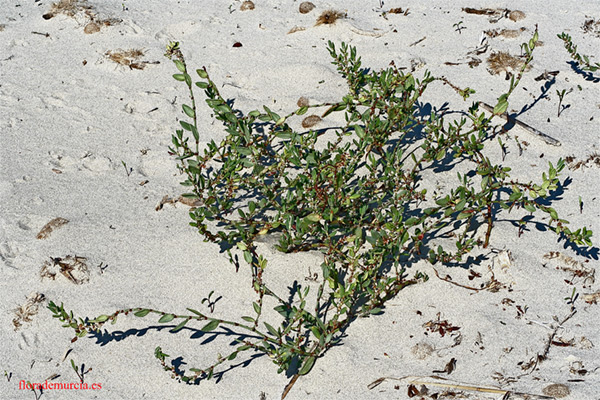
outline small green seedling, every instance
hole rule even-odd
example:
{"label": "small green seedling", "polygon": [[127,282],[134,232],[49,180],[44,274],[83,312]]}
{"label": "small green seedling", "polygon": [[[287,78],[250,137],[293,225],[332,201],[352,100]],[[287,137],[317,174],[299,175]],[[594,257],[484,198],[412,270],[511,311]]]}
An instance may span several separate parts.
{"label": "small green seedling", "polygon": [[570,107],[570,104],[566,105],[567,106],[562,105],[565,96],[573,91],[572,87],[568,91],[565,89],[561,90],[563,91],[556,90],[556,92],[559,98],[558,106],[557,117],[560,117],[561,113],[566,109]]}
{"label": "small green seedling", "polygon": [[73,360],[71,359],[70,361],[72,368],[76,373],[79,378],[81,383],[84,383],[84,379],[86,374],[93,370],[91,367],[86,370],[85,368],[85,364],[82,364],[80,368],[78,368]]}
{"label": "small green seedling", "polygon": [[201,304],[207,303],[207,305],[209,308],[211,313],[215,312],[214,311],[215,306],[217,302],[218,301],[223,297],[221,296],[220,296],[213,300],[211,297],[214,293],[214,290],[212,290],[207,297],[206,297],[201,300]]}
{"label": "small green seedling", "polygon": [[565,301],[566,299],[567,304],[571,306],[571,311],[574,311],[575,307],[575,301],[578,299],[579,295],[580,294],[576,293],[576,288],[574,287],[570,296],[564,298]]}
{"label": "small green seedling", "polygon": [[128,168],[126,163],[123,161],[121,161],[122,164],[125,169],[127,176],[129,177],[133,171],[133,168]]}
{"label": "small green seedling", "polygon": [[40,392],[36,391],[35,387],[30,381],[26,381],[27,387],[31,388],[30,389],[33,393],[35,397],[35,400],[39,400],[41,397],[43,393],[43,389],[39,387],[39,391]]}
{"label": "small green seedling", "polygon": [[459,21],[458,23],[453,24],[453,26],[455,29],[455,31],[459,32],[460,35],[462,32],[462,30],[467,29],[464,25],[463,27],[463,21]]}

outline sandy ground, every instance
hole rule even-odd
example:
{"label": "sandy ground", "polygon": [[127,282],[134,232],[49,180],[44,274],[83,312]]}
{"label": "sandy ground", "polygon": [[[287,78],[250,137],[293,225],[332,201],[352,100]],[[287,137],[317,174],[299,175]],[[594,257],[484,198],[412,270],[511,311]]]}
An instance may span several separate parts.
{"label": "sandy ground", "polygon": [[[79,382],[70,360],[87,371],[84,382],[102,384],[100,390],[44,390],[41,399],[279,399],[288,380],[266,357],[251,353],[236,361],[217,379],[190,386],[172,380],[152,355],[158,345],[182,368],[210,365],[218,352],[226,353],[233,338],[221,330],[207,335],[192,325],[173,335],[172,326],[126,316],[102,333],[70,343],[73,331],[62,328],[46,308],[48,301],[62,302],[77,315],[93,317],[126,307],[150,307],[182,313],[188,307],[207,310],[201,301],[214,289],[215,312],[234,317],[249,309],[253,297],[246,270],[236,273],[226,257],[189,227],[188,207],[178,202],[155,209],[165,195],[176,199],[183,191],[175,163],[166,152],[187,92],[171,76],[178,71],[163,55],[168,41],[179,40],[191,68],[206,67],[226,98],[235,99],[236,107],[248,111],[266,105],[280,114],[294,110],[300,95],[316,102],[337,101],[346,91],[345,81],[337,74],[325,47],[328,40],[356,45],[364,66],[379,70],[390,63],[447,78],[460,87],[469,86],[477,91],[471,100],[492,103],[508,86],[504,73],[491,75],[486,62],[491,52],[503,50],[518,55],[520,43],[530,38],[537,23],[542,44],[536,51],[533,66],[510,101],[514,111],[528,108],[518,118],[563,143],[553,147],[515,126],[510,132],[528,143],[521,156],[513,141],[507,160],[519,178],[537,180],[549,162],[573,156],[556,208],[573,224],[600,232],[600,175],[593,156],[600,150],[600,74],[587,78],[573,69],[557,33],[569,32],[581,53],[600,56],[600,23],[583,27],[587,19],[600,20],[600,4],[596,1],[565,2],[558,0],[518,4],[525,18],[514,20],[466,13],[462,7],[516,9],[514,3],[479,0],[447,2],[386,1],[382,10],[378,1],[318,2],[312,12],[300,14],[298,1],[255,0],[255,9],[240,11],[240,0],[220,1],[97,0],[75,3],[72,12],[51,14],[50,0],[3,0],[0,15],[0,175],[1,366],[0,391],[2,399],[33,399],[35,394],[18,388],[21,381],[59,383]],[[429,274],[429,281],[406,289],[389,303],[384,315],[354,321],[342,343],[318,360],[310,374],[299,379],[287,399],[384,399],[425,398],[510,399],[533,398],[600,399],[600,309],[593,296],[600,288],[592,276],[598,264],[598,246],[578,249],[532,227],[519,237],[509,214],[503,216],[492,236],[492,250],[483,262],[464,269],[437,267],[440,277],[425,263],[413,267]],[[319,254],[282,255],[268,249],[273,282],[285,289],[290,277],[319,270]],[[469,106],[446,86],[434,85],[424,100],[438,107],[465,109]],[[71,280],[62,275],[41,278],[55,259],[88,265]],[[204,105],[199,112],[202,141],[225,136]],[[488,38],[489,47],[475,67],[467,65],[484,31],[506,29],[515,32]],[[318,16],[329,7],[348,14],[333,25],[314,26]],[[58,217],[69,220],[42,239],[36,237],[45,224]],[[499,290],[470,290],[452,283],[475,287],[490,281],[492,272],[500,284]],[[428,394],[415,395],[406,376],[427,382]],[[442,376],[459,387],[433,386],[433,375]],[[474,391],[466,386],[498,388],[516,393]],[[559,118],[557,90],[573,90],[565,96]],[[535,81],[545,71],[559,71],[554,79]],[[15,313],[31,296],[25,320]],[[383,15],[381,11],[397,7],[409,12]],[[118,51],[143,50],[136,59]],[[566,304],[574,289],[578,296],[573,305]],[[374,387],[368,385],[382,377],[391,378]],[[546,360],[531,364],[542,353]]]}

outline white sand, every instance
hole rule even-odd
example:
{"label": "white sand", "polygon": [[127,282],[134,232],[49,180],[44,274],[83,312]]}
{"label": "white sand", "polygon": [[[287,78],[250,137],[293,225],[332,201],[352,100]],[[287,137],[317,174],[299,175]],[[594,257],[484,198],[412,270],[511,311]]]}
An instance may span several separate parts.
{"label": "white sand", "polygon": [[[177,69],[162,55],[169,40],[179,40],[191,69],[205,65],[225,97],[235,99],[235,106],[248,112],[265,104],[277,112],[291,112],[301,95],[315,102],[335,101],[347,92],[344,80],[336,73],[326,49],[327,41],[352,43],[362,57],[364,67],[385,68],[393,59],[397,66],[418,65],[417,76],[427,69],[461,87],[470,86],[478,91],[471,99],[492,103],[509,86],[503,75],[490,75],[484,62],[492,51],[505,50],[515,54],[537,25],[543,46],[535,50],[533,67],[511,99],[511,109],[532,108],[518,118],[562,142],[562,147],[552,147],[515,126],[511,133],[530,143],[520,158],[513,141],[506,162],[522,180],[539,179],[547,164],[570,155],[582,160],[600,149],[600,84],[574,72],[557,33],[570,33],[581,53],[600,56],[600,34],[584,33],[581,28],[587,16],[600,18],[598,1],[565,2],[558,0],[517,5],[527,17],[517,23],[505,18],[492,25],[487,17],[463,13],[461,7],[516,7],[509,2],[469,1],[447,2],[385,1],[384,11],[394,7],[410,8],[408,15],[381,16],[376,0],[343,2],[348,18],[330,26],[313,27],[318,14],[336,3],[314,1],[318,7],[307,15],[298,13],[299,1],[256,0],[255,10],[239,12],[241,1],[90,1],[97,19],[115,18],[122,21],[90,35],[83,32],[90,19],[80,11],[74,18],[61,14],[45,21],[51,1],[5,1],[0,12],[0,176],[1,366],[1,399],[33,399],[33,394],[19,389],[19,381],[44,382],[79,382],[69,360],[91,369],[84,381],[103,385],[101,390],[46,390],[41,399],[258,399],[263,392],[267,399],[279,399],[288,379],[265,357],[244,353],[220,379],[189,386],[172,380],[152,355],[157,345],[185,368],[210,366],[218,352],[226,354],[233,336],[205,334],[193,323],[175,335],[153,318],[123,317],[102,335],[88,337],[71,344],[72,330],[62,328],[46,308],[47,301],[62,302],[77,315],[92,317],[128,307],[150,307],[184,314],[186,307],[207,310],[201,300],[215,289],[216,313],[234,318],[249,313],[254,298],[247,271],[242,267],[238,274],[215,245],[204,242],[189,224],[188,206],[167,204],[160,212],[154,209],[165,195],[176,197],[184,191],[174,162],[166,152],[187,96],[184,85],[171,78]],[[389,303],[385,315],[354,321],[342,343],[318,360],[310,374],[298,379],[288,399],[407,399],[407,381],[386,381],[372,390],[366,386],[380,377],[431,376],[455,357],[457,366],[451,374],[436,373],[463,385],[486,386],[539,395],[551,384],[567,385],[574,400],[600,399],[600,363],[598,359],[600,306],[586,303],[582,295],[599,291],[599,286],[567,272],[567,256],[591,270],[598,266],[598,246],[587,257],[566,246],[551,233],[537,231],[533,225],[520,238],[510,222],[515,216],[503,213],[491,240],[493,249],[510,251],[513,259],[506,268],[492,263],[494,254],[472,268],[483,276],[470,281],[468,270],[436,266],[441,276],[471,287],[489,281],[488,264],[505,287],[496,292],[467,290],[436,278],[432,267],[421,263],[417,268],[431,276],[429,282],[407,288]],[[574,226],[586,226],[600,235],[598,168],[593,166],[563,173],[571,179],[555,208]],[[271,280],[283,288],[320,268],[318,254],[287,256],[270,252]],[[78,286],[59,274],[55,280],[39,278],[43,262],[68,255],[86,257],[90,270],[89,281]],[[444,65],[465,60],[485,29],[526,29],[517,39],[493,38],[478,67]],[[571,312],[565,300],[576,289],[575,315],[556,331],[555,342],[564,341],[566,346],[551,345],[547,357],[533,372],[520,368],[544,350],[554,326]],[[32,291],[46,296],[37,314],[14,331],[14,311]],[[108,60],[107,50],[144,48],[145,69],[131,69]],[[455,110],[469,107],[448,88],[437,83],[424,98],[439,108],[446,100]],[[225,136],[205,105],[199,108],[202,141]],[[461,329],[442,336],[423,327],[438,316]],[[35,239],[42,226],[57,216],[70,221],[43,239]],[[560,71],[555,82],[539,101],[544,82],[533,79],[545,71]],[[455,389],[468,399],[499,399],[503,395]],[[563,101],[570,106],[557,118],[558,90],[573,88]],[[561,252],[562,258],[544,259],[549,252]],[[430,394],[446,390],[429,384]],[[464,28],[460,34],[453,25],[461,21]],[[296,25],[307,30],[287,34]],[[585,204],[580,214],[579,195]]]}

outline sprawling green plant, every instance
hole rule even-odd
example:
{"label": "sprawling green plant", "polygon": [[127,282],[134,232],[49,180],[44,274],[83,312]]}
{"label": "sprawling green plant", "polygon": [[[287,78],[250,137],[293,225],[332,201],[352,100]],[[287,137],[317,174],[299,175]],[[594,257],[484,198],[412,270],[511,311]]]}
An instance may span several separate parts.
{"label": "sprawling green plant", "polygon": [[[385,303],[406,286],[428,279],[418,271],[409,279],[406,267],[423,258],[432,263],[457,263],[477,246],[488,247],[496,213],[503,210],[525,209],[529,213],[541,212],[550,218],[546,226],[574,243],[590,245],[591,232],[585,228],[572,232],[551,206],[551,193],[560,185],[558,175],[565,165],[561,159],[543,174],[541,184],[523,183],[509,176],[510,168],[492,162],[483,149],[504,134],[474,103],[459,121],[448,122],[439,114],[422,115],[420,97],[435,79],[427,71],[420,80],[392,66],[379,72],[363,70],[355,48],[342,44],[339,50],[329,41],[329,51],[338,70],[348,83],[349,91],[339,102],[304,106],[283,117],[266,107],[245,114],[233,108],[222,96],[205,68],[195,70],[200,80],[194,84],[202,90],[215,118],[223,123],[227,136],[218,144],[213,140],[201,146],[193,81],[178,43],[170,43],[166,53],[180,71],[173,77],[187,85],[192,103],[181,107],[188,118],[172,138],[171,154],[176,158],[190,196],[201,204],[190,210],[191,223],[207,241],[224,246],[231,261],[238,266],[237,255],[241,255],[252,272],[252,284],[257,297],[251,310],[238,321],[222,320],[188,308],[189,314],[177,314],[146,308],[130,308],[92,319],[77,319],[62,306],[50,303],[53,314],[80,337],[102,328],[107,321],[115,321],[118,315],[132,313],[140,318],[155,313],[160,323],[179,321],[172,332],[180,330],[191,321],[203,321],[202,331],[212,331],[223,325],[250,334],[211,365],[182,372],[166,362],[168,357],[159,346],[155,354],[165,368],[185,382],[212,377],[219,365],[250,349],[269,355],[280,372],[294,373],[294,379],[309,372],[318,358],[340,341],[344,330],[358,317],[381,313]],[[278,250],[288,253],[319,249],[323,257],[317,291],[311,295],[309,287],[298,286],[293,300],[272,290],[264,278],[269,271],[267,259],[258,251],[257,238],[279,232]],[[315,108],[325,108],[323,116],[344,112],[345,124],[336,128],[297,132],[287,123]],[[426,177],[434,175],[433,169],[469,162],[469,173],[457,173],[457,187],[433,195],[422,187]],[[508,108],[508,99],[531,61],[538,33],[524,47],[527,56],[521,72],[511,82],[508,93],[501,95],[493,113],[500,114]],[[265,320],[263,313],[268,298],[281,317],[277,320]],[[440,238],[449,232],[454,234],[453,245]],[[454,88],[465,98],[474,90]],[[527,214],[519,222],[525,225],[530,219]],[[483,223],[483,233],[476,229]]]}
{"label": "sprawling green plant", "polygon": [[577,51],[577,47],[572,41],[571,36],[563,32],[557,35],[564,43],[565,48],[569,53],[574,61],[578,63],[581,67],[582,71],[587,71],[594,72],[600,69],[600,63],[591,63],[588,56],[579,54]]}

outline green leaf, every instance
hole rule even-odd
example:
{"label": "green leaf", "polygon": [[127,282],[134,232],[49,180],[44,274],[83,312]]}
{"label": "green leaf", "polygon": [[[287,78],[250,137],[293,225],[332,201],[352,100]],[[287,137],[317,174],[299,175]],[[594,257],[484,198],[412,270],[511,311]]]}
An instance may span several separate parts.
{"label": "green leaf", "polygon": [[178,332],[180,330],[186,325],[189,320],[190,319],[185,318],[182,322],[178,324],[175,328],[170,331],[172,333]]}
{"label": "green leaf", "polygon": [[202,69],[197,69],[196,71],[199,76],[204,79],[208,78],[208,75],[206,71]]}
{"label": "green leaf", "polygon": [[209,84],[205,82],[196,82],[195,85],[202,89],[207,89],[209,86]]}
{"label": "green leaf", "polygon": [[252,264],[253,258],[251,253],[247,250],[243,253],[245,261],[249,264]]}
{"label": "green leaf", "polygon": [[266,327],[269,332],[270,333],[274,336],[279,337],[279,335],[276,329],[272,326],[266,322],[263,322],[263,323]]}
{"label": "green leaf", "polygon": [[189,131],[193,130],[192,129],[192,125],[191,125],[188,123],[184,121],[179,121],[181,126],[186,130]]}
{"label": "green leaf", "polygon": [[315,362],[316,358],[313,356],[314,357],[309,357],[304,363],[302,366],[302,367],[298,373],[300,375],[306,375],[312,368]]}
{"label": "green leaf", "polygon": [[204,317],[204,315],[198,311],[190,308],[187,308],[187,310],[199,316]]}
{"label": "green leaf", "polygon": [[260,305],[255,302],[253,302],[253,307],[254,309],[257,314],[261,314],[261,309]]}
{"label": "green leaf", "polygon": [[185,66],[183,62],[179,60],[173,60],[178,70],[182,72],[185,72],[186,70]]}
{"label": "green leaf", "polygon": [[363,139],[365,136],[365,132],[363,127],[355,124],[354,129],[357,135],[360,139]]}
{"label": "green leaf", "polygon": [[346,108],[346,104],[344,103],[338,103],[333,105],[323,113],[322,118],[324,118],[328,115],[333,112],[340,111],[344,110]]}
{"label": "green leaf", "polygon": [[495,115],[499,115],[504,113],[507,110],[508,106],[508,102],[504,96],[504,99],[501,95],[501,97],[498,102],[498,103],[494,108],[493,112]]}
{"label": "green leaf", "polygon": [[107,316],[109,315],[99,315],[93,322],[99,323],[107,321],[109,317]]}
{"label": "green leaf", "polygon": [[252,323],[256,322],[255,321],[255,319],[251,317],[247,316],[242,316],[241,318],[246,321]]}
{"label": "green leaf", "polygon": [[321,333],[317,327],[316,326],[312,326],[310,329],[317,339],[320,339],[321,335]]}
{"label": "green leaf", "polygon": [[313,213],[305,217],[308,220],[312,222],[317,222],[321,220],[322,219],[321,215],[320,215],[316,213]]}
{"label": "green leaf", "polygon": [[194,138],[197,143],[199,140],[199,134],[196,127],[193,125],[191,125],[191,130]]}
{"label": "green leaf", "polygon": [[187,105],[185,104],[183,104],[182,107],[184,112],[188,117],[193,118],[195,117],[195,114],[193,109]]}
{"label": "green leaf", "polygon": [[300,116],[301,115],[305,114],[308,110],[308,107],[306,106],[304,106],[302,107],[296,111],[296,114]]}
{"label": "green leaf", "polygon": [[409,227],[415,225],[419,222],[419,218],[415,217],[411,217],[405,221],[405,225]]}
{"label": "green leaf", "polygon": [[80,337],[85,337],[87,334],[88,333],[87,330],[83,330],[77,333],[76,334],[77,337],[82,338]]}
{"label": "green leaf", "polygon": [[205,332],[209,332],[215,329],[219,326],[220,321],[217,320],[213,320],[211,321],[203,327],[202,326],[201,331]]}
{"label": "green leaf", "polygon": [[174,74],[173,77],[175,79],[178,81],[185,81],[185,77],[184,74]]}
{"label": "green leaf", "polygon": [[437,205],[444,206],[448,204],[450,200],[450,198],[451,197],[447,196],[445,198],[439,199],[435,201]]}
{"label": "green leaf", "polygon": [[134,316],[139,317],[145,317],[151,311],[148,309],[140,309],[140,310],[135,312],[134,315]]}
{"label": "green leaf", "polygon": [[175,315],[173,314],[165,314],[157,321],[160,323],[167,323],[171,321],[175,318]]}
{"label": "green leaf", "polygon": [[533,213],[537,210],[536,209],[533,205],[529,204],[525,205],[524,204],[524,208],[528,211],[532,213]]}

